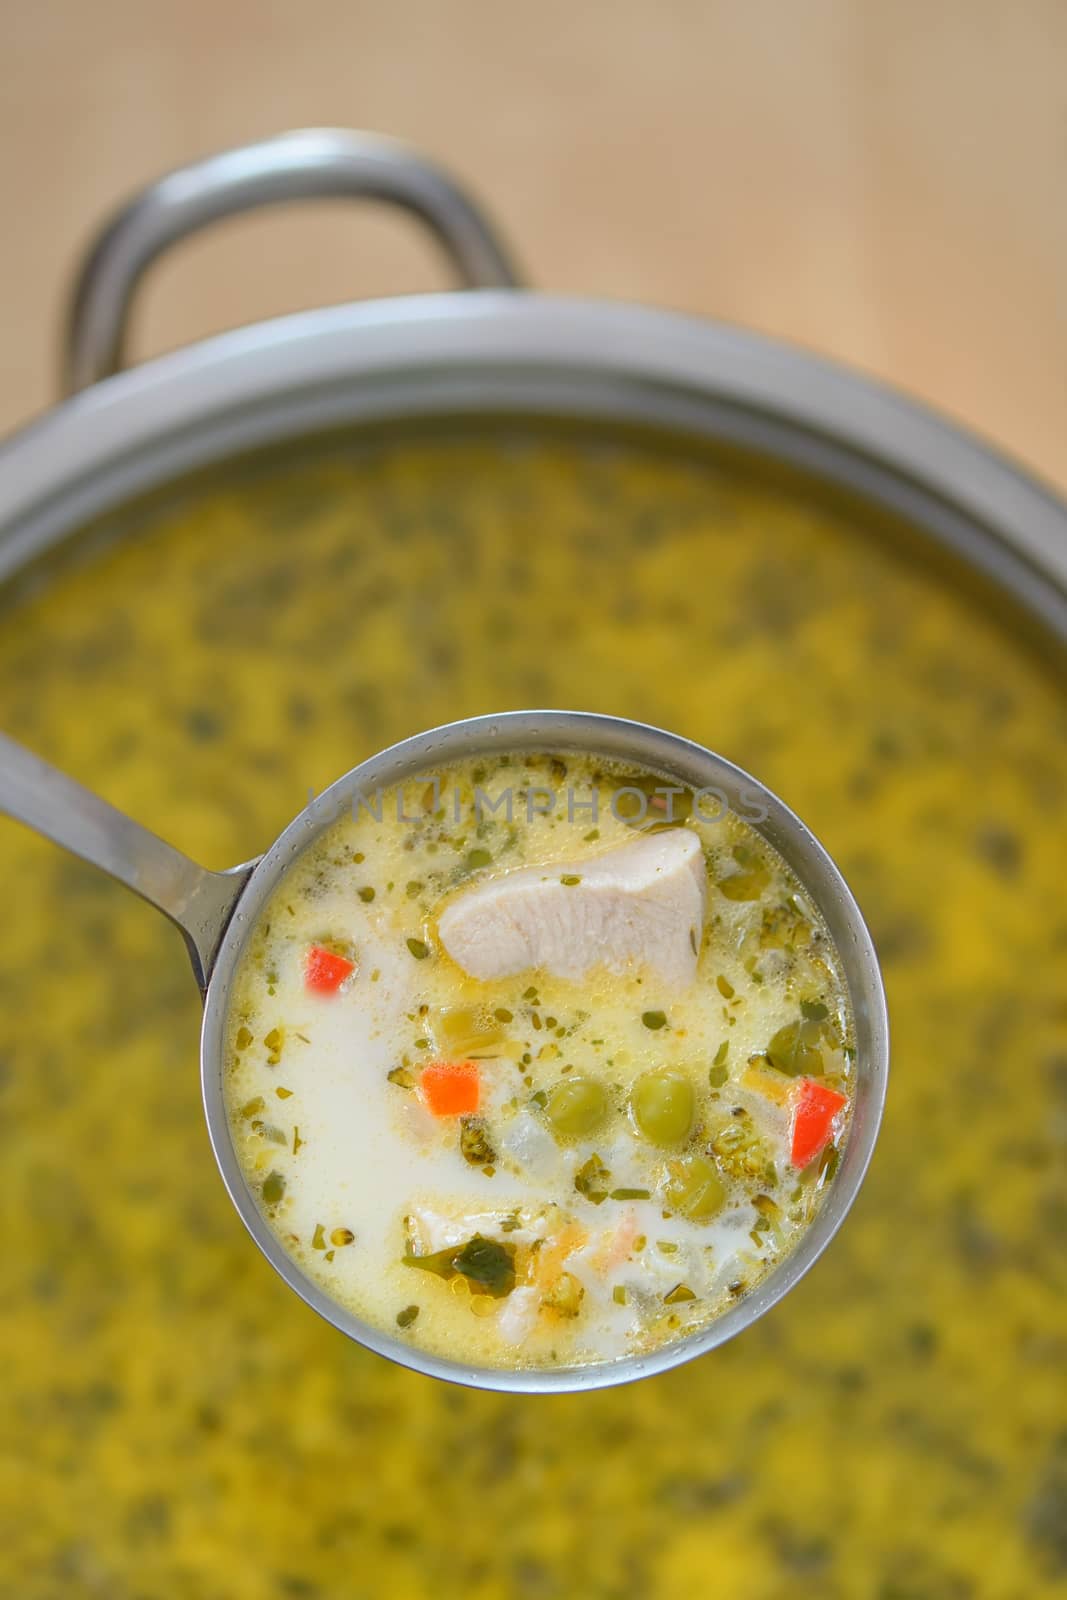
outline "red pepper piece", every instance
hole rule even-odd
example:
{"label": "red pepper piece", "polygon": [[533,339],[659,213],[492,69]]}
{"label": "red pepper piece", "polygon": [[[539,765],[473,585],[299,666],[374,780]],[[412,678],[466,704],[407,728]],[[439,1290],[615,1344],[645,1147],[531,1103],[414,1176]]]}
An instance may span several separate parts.
{"label": "red pepper piece", "polygon": [[825,1147],[830,1140],[834,1118],[847,1104],[847,1097],[810,1078],[803,1078],[798,1081],[793,1116],[791,1158],[793,1166],[801,1169],[807,1166]]}

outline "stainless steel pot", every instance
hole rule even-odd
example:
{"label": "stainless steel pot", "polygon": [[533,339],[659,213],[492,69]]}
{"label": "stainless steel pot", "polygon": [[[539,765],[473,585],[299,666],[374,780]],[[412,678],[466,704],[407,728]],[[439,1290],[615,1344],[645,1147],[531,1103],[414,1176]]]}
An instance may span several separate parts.
{"label": "stainless steel pot", "polygon": [[[0,579],[93,518],[188,470],[226,459],[238,451],[316,433],[330,426],[496,411],[660,424],[694,436],[731,442],[798,465],[899,515],[1010,594],[1062,639],[1067,636],[1067,508],[1048,491],[975,439],[887,389],[802,353],[737,329],[645,308],[548,296],[522,289],[493,228],[449,178],[401,146],[368,136],[325,129],[293,133],[174,172],[136,198],[103,230],[85,260],[73,297],[64,364],[72,398],[0,447]],[[288,316],[219,336],[120,373],[130,303],[142,273],[170,244],[218,219],[260,205],[326,196],[367,196],[410,210],[423,219],[472,292],[411,296]]]}
{"label": "stainless steel pot", "polygon": [[[977,442],[897,396],[812,358],[735,330],[640,308],[553,298],[520,289],[492,230],[450,180],[398,146],[364,136],[327,131],[293,134],[204,162],[168,177],[129,205],[100,236],[83,269],[73,304],[66,365],[72,398],[0,449],[0,577],[13,574],[92,520],[192,469],[344,424],[391,423],[491,412],[659,425],[695,438],[729,442],[783,460],[903,517],[935,546],[986,577],[1050,638],[1067,640],[1067,511],[1054,497]],[[129,303],[143,270],[169,243],[217,218],[271,201],[341,194],[370,196],[412,209],[425,220],[474,292],[419,296],[301,314],[231,333],[119,373]],[[514,1388],[562,1388],[614,1380],[588,1375],[465,1375]],[[231,883],[217,905],[203,905],[214,937]],[[209,1005],[205,1026],[218,1027],[218,1012]]]}

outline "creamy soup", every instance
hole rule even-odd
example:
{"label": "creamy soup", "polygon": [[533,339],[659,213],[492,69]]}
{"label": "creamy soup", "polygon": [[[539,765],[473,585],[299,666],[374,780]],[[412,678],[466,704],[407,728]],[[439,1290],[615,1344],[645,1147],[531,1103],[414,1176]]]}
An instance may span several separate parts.
{"label": "creamy soup", "polygon": [[229,1016],[227,1098],[232,1134],[247,1179],[284,1246],[333,1299],[435,1354],[490,1367],[605,1362],[649,1350],[705,1324],[757,1284],[807,1228],[834,1173],[848,1118],[854,1055],[847,995],[836,950],[801,885],[745,818],[648,771],[623,771],[588,757],[517,754],[481,758],[360,800],[298,860],[274,895],[243,956]]}
{"label": "creamy soup", "polygon": [[866,508],[828,503],[812,486],[659,437],[623,440],[533,425],[468,423],[461,433],[308,443],[137,508],[118,543],[84,546],[77,566],[11,600],[0,625],[0,725],[208,864],[222,868],[263,847],[344,766],[436,722],[508,708],[574,703],[671,728],[756,772],[813,826],[856,889],[876,939],[888,989],[895,1055],[890,1110],[861,1200],[816,1271],[740,1341],[658,1380],[540,1404],[423,1381],[341,1339],[288,1292],[242,1235],[208,1152],[196,1072],[197,997],[175,932],[135,897],[16,826],[0,829],[0,869],[11,914],[0,921],[5,1230],[1,1443],[6,1464],[0,1594],[31,1600],[98,1594],[196,1600],[331,1600],[366,1593],[415,1600],[661,1600],[665,1595],[838,1600],[1063,1600],[1063,1130],[1067,1113],[1067,921],[1063,902],[1067,761],[1063,657],[1050,670],[954,572],[948,578]]}

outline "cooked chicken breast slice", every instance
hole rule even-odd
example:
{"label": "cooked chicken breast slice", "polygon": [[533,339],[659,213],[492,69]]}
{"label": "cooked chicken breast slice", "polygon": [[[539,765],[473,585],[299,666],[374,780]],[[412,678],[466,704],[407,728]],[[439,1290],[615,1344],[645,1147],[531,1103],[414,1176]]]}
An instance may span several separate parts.
{"label": "cooked chicken breast slice", "polygon": [[493,980],[538,967],[559,978],[578,979],[601,963],[617,973],[631,967],[647,967],[666,983],[682,987],[694,980],[705,915],[706,875],[701,843],[695,833],[685,827],[648,835],[584,861],[520,869],[486,881],[462,893],[446,907],[439,920],[439,934],[446,951],[472,977]]}

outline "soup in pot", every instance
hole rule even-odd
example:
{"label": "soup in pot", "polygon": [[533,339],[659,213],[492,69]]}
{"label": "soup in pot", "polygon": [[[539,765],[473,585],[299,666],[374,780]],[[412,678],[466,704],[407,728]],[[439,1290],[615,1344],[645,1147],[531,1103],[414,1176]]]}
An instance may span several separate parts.
{"label": "soup in pot", "polygon": [[[1062,1099],[1067,1082],[1063,873],[1067,770],[1064,682],[989,602],[866,507],[827,499],[819,487],[658,434],[629,439],[518,421],[493,431],[473,419],[461,432],[308,442],[130,509],[121,541],[81,543],[78,564],[10,598],[0,629],[0,725],[210,866],[224,867],[265,846],[340,770],[420,728],[493,709],[574,703],[675,729],[757,773],[810,823],[854,887],[872,927],[887,987],[894,1046],[893,1087],[876,1157],[848,1225],[806,1280],[741,1339],[654,1381],[538,1403],[426,1381],[342,1338],[287,1290],[246,1238],[220,1181],[205,1136],[195,1055],[200,1006],[177,935],[149,906],[17,827],[0,830],[0,865],[11,914],[0,922],[4,1108],[5,1306],[0,1341],[10,1403],[0,1410],[6,1501],[0,1592],[31,1600],[101,1592],[192,1600],[307,1600],[364,1590],[427,1600],[705,1594],[976,1600],[1059,1595],[1067,1565],[1062,1536]],[[455,1293],[473,1339],[481,1337],[468,1286],[397,1265],[398,1291],[380,1315],[421,1307],[407,1338],[426,1337],[431,1293]],[[306,1090],[287,1046],[260,1094],[289,1146]],[[463,1170],[489,1210],[499,1176]],[[331,1233],[359,1219],[312,1216],[341,1260]],[[593,1228],[625,1201],[581,1208]]]}

